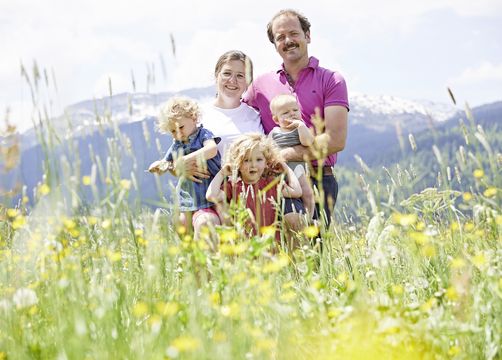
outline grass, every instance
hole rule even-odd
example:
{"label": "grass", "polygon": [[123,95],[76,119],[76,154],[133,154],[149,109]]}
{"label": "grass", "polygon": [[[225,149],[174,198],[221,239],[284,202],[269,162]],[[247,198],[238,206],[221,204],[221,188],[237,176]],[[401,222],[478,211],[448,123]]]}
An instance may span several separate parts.
{"label": "grass", "polygon": [[[105,167],[96,163],[98,175],[81,174],[69,164],[64,175],[49,163],[55,137],[48,126],[38,128],[39,139],[47,148],[46,180],[38,186],[34,205],[25,197],[14,207],[6,204],[0,208],[0,359],[50,358],[65,359],[137,358],[164,359],[488,359],[501,358],[502,310],[502,282],[500,153],[484,151],[478,143],[476,155],[457,164],[464,177],[470,177],[476,185],[462,191],[452,190],[445,176],[438,176],[441,182],[435,188],[416,189],[390,170],[388,178],[365,182],[364,191],[371,206],[352,210],[360,214],[358,222],[349,221],[337,207],[337,221],[318,235],[319,229],[310,226],[299,235],[304,245],[293,254],[275,248],[269,231],[253,238],[241,233],[238,227],[218,229],[219,245],[216,251],[210,251],[204,238],[196,241],[165,212],[146,209],[127,201],[135,179],[120,179],[118,153],[123,145],[117,129],[111,142],[116,147]],[[101,195],[94,185],[96,175],[108,179],[105,193]],[[94,202],[83,207],[81,194],[90,190]],[[310,245],[320,235],[324,244],[322,252]],[[63,181],[69,174],[77,174],[70,183]],[[477,159],[487,159],[487,167]]]}

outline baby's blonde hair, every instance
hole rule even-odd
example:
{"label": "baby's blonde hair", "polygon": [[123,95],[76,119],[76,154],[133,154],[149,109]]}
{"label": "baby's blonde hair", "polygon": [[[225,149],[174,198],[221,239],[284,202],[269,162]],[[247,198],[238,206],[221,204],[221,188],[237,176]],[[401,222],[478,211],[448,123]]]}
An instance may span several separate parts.
{"label": "baby's blonde hair", "polygon": [[270,110],[273,116],[277,116],[277,110],[278,108],[286,103],[292,102],[297,103],[297,101],[296,97],[290,94],[282,94],[275,96],[270,102]]}
{"label": "baby's blonde hair", "polygon": [[263,176],[267,176],[281,171],[280,163],[284,161],[283,157],[281,156],[280,151],[274,140],[264,135],[257,133],[252,133],[248,134],[242,135],[231,144],[225,155],[225,161],[223,166],[227,166],[231,169],[240,169],[247,155],[257,147],[259,147],[265,158],[266,164],[266,168]]}
{"label": "baby's blonde hair", "polygon": [[161,108],[157,123],[157,128],[160,133],[171,133],[170,128],[173,128],[175,123],[179,121],[183,118],[190,118],[196,121],[200,120],[201,112],[200,108],[195,100],[185,97],[178,96],[170,98]]}

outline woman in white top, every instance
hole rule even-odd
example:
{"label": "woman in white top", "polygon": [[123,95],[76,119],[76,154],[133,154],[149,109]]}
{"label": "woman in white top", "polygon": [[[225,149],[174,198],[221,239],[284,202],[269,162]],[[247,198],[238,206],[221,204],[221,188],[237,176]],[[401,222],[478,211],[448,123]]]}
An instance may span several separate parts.
{"label": "woman in white top", "polygon": [[251,133],[264,133],[259,114],[256,110],[241,101],[242,94],[243,94],[252,80],[253,69],[251,59],[241,51],[232,50],[221,55],[216,64],[214,73],[216,82],[217,94],[216,99],[210,104],[203,105],[202,108],[203,113],[202,122],[205,127],[222,139],[218,145],[218,149],[223,158],[226,149],[232,142],[242,134]]}

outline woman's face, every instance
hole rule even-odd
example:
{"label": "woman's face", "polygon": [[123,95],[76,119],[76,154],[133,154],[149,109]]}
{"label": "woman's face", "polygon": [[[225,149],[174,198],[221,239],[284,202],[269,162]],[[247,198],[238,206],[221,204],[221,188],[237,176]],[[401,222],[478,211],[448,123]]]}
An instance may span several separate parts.
{"label": "woman's face", "polygon": [[245,63],[239,60],[230,60],[223,65],[216,79],[216,83],[217,87],[218,97],[222,96],[233,99],[240,99],[242,95],[247,88],[246,78]]}

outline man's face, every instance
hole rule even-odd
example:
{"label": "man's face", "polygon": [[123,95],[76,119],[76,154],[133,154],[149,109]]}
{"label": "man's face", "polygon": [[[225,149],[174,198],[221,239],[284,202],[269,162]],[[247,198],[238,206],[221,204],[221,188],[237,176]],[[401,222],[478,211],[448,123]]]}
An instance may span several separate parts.
{"label": "man's face", "polygon": [[307,46],[310,42],[310,33],[304,33],[297,17],[289,15],[281,15],[272,22],[272,32],[274,36],[274,42],[276,49],[285,62],[299,62],[297,61],[308,59],[308,55]]}

